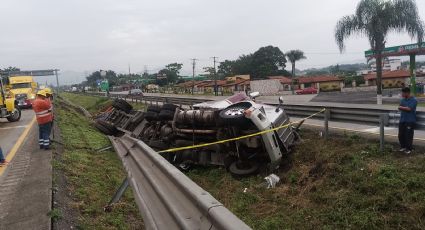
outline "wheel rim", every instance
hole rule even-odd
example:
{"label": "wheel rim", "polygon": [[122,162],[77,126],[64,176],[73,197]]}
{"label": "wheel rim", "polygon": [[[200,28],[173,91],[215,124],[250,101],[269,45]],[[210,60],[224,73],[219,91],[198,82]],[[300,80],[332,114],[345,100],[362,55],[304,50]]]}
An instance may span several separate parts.
{"label": "wheel rim", "polygon": [[19,110],[15,109],[14,109],[11,114],[12,119],[18,119],[19,117]]}
{"label": "wheel rim", "polygon": [[230,109],[226,111],[225,110],[225,115],[230,116],[240,116],[244,114],[245,109],[243,108],[232,108]]}

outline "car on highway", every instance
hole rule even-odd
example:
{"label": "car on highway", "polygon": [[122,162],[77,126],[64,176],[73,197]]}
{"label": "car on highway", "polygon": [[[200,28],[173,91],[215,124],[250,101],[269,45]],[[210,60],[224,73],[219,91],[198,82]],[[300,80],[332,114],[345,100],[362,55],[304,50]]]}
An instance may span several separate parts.
{"label": "car on highway", "polygon": [[[113,105],[114,109],[104,114],[96,122],[95,126],[101,131],[109,135],[119,135],[119,132],[132,132],[133,136],[141,140],[151,147],[158,151],[171,148],[178,148],[187,146],[200,145],[196,148],[161,154],[169,162],[186,171],[192,165],[215,165],[224,166],[233,176],[240,177],[251,175],[263,170],[272,171],[280,167],[284,155],[288,153],[299,139],[298,129],[302,123],[293,126],[283,107],[283,98],[279,98],[279,105],[275,106],[255,102],[255,98],[259,96],[259,92],[253,92],[249,96],[244,93],[239,93],[224,100],[212,101],[196,104],[189,108],[183,108],[174,104],[152,105],[148,106],[146,112],[132,110],[130,105],[123,99],[114,101]],[[221,144],[202,146],[206,143],[229,140],[235,139]]]}
{"label": "car on highway", "polygon": [[319,91],[315,88],[313,87],[309,87],[307,88],[301,89],[296,91],[297,96],[298,95],[307,94],[317,94],[318,92]]}
{"label": "car on highway", "polygon": [[143,96],[143,91],[139,89],[133,89],[129,91],[128,94],[130,96]]}

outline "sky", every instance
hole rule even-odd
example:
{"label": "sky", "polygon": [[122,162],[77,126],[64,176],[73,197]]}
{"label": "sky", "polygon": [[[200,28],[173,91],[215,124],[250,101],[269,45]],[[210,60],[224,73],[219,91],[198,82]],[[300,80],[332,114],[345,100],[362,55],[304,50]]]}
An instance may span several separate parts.
{"label": "sky", "polygon": [[[222,0],[209,1],[201,0],[119,0],[2,0],[0,11],[0,27],[2,31],[0,38],[0,67],[16,66],[22,69],[36,69],[57,68],[61,70],[61,81],[65,83],[79,82],[90,72],[101,69],[111,69],[117,72],[128,72],[128,67],[132,73],[143,72],[145,68],[152,73],[157,71],[168,63],[177,62],[184,64],[182,74],[190,74],[192,70],[190,58],[197,58],[196,73],[202,73],[202,67],[213,66],[212,56],[218,56],[220,61],[227,59],[233,60],[242,54],[254,53],[260,47],[270,45],[277,46],[284,52],[293,49],[303,50],[307,58],[297,64],[297,69],[315,68],[338,64],[366,62],[363,52],[370,47],[366,38],[355,36],[348,40],[345,53],[340,54],[333,35],[336,23],[341,17],[354,13],[358,0]],[[391,34],[387,42],[387,46],[413,43],[406,34]],[[425,21],[425,1],[417,0],[420,15]]]}

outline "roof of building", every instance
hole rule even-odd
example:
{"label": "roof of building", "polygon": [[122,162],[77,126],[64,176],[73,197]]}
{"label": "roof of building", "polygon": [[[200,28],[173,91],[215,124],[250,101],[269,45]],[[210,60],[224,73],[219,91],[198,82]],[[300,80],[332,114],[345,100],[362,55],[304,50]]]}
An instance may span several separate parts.
{"label": "roof of building", "polygon": [[337,76],[327,75],[323,75],[319,76],[307,76],[297,77],[299,84],[310,83],[326,82],[337,81],[342,81],[342,79],[341,78]]}
{"label": "roof of building", "polygon": [[281,84],[291,84],[291,79],[289,77],[283,76],[271,76],[267,77],[268,79],[275,80],[280,80]]}
{"label": "roof of building", "polygon": [[[396,70],[394,71],[384,71],[382,74],[382,78],[406,78],[410,77],[410,75],[409,71],[405,70]],[[370,73],[364,76],[365,81],[366,80],[371,80],[376,79],[376,73]]]}
{"label": "roof of building", "polygon": [[228,83],[224,85],[223,86],[225,87],[239,85],[248,85],[250,84],[250,80],[246,79],[238,79],[234,82]]}

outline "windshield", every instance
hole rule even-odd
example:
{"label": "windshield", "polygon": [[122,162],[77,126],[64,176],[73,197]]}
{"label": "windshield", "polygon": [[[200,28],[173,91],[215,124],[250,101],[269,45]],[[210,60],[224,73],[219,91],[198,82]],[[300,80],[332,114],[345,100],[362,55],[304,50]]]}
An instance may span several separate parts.
{"label": "windshield", "polygon": [[11,85],[12,89],[16,89],[27,88],[31,88],[31,83],[15,83],[17,84],[13,84]]}

